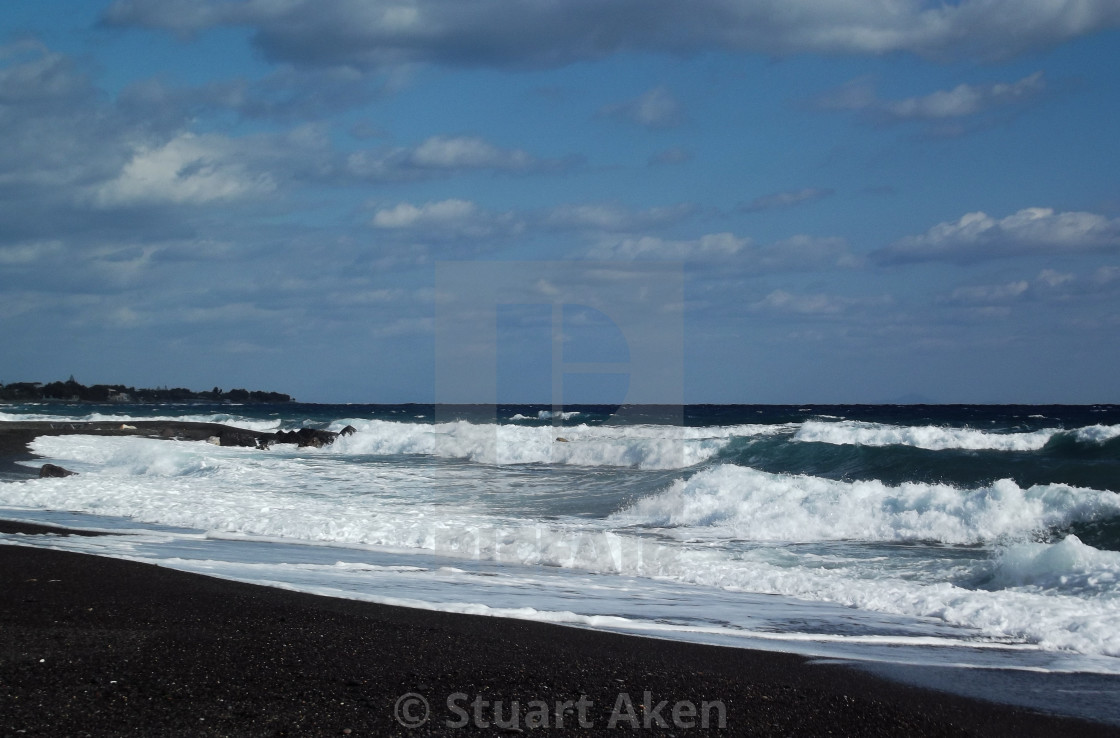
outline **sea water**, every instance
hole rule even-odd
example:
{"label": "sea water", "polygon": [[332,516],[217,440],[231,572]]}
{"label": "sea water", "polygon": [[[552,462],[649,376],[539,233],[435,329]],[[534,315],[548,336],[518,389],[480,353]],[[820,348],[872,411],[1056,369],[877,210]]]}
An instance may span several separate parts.
{"label": "sea water", "polygon": [[384,405],[92,406],[51,404],[7,406],[0,420],[194,420],[264,430],[354,427],[357,432],[320,449],[278,445],[266,450],[134,437],[44,436],[31,443],[33,452],[79,474],[55,480],[10,473],[0,488],[0,517],[109,532],[101,537],[0,536],[0,541],[109,555],[232,579],[342,597],[437,610],[529,619],[678,640],[785,651],[853,663],[891,677],[1120,723],[1120,406],[700,406],[657,408]]}

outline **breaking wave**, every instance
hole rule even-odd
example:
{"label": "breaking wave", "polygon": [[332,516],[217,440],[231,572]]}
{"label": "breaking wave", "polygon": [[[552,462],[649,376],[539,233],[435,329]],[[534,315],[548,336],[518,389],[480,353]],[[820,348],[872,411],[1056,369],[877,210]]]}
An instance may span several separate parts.
{"label": "breaking wave", "polygon": [[951,544],[978,544],[1028,536],[1077,523],[1120,516],[1120,494],[1059,484],[1036,485],[1024,489],[1007,478],[979,488],[963,489],[951,485],[910,482],[892,487],[876,480],[848,482],[803,475],[775,474],[727,464],[698,472],[686,480],[675,481],[666,491],[639,500],[614,517],[622,525],[671,529],[678,537],[762,541],[932,541]]}
{"label": "breaking wave", "polygon": [[1055,428],[1023,432],[992,432],[969,428],[937,426],[897,426],[859,421],[825,422],[808,420],[799,427],[792,440],[799,442],[814,442],[841,445],[881,446],[902,445],[931,450],[957,449],[962,450],[1039,451],[1057,437],[1070,437],[1079,442],[1101,444],[1120,437],[1120,426],[1094,425],[1071,431]]}
{"label": "breaking wave", "polygon": [[463,459],[486,464],[555,464],[581,466],[627,467],[643,469],[679,469],[691,467],[712,459],[735,437],[773,434],[783,431],[785,426],[759,425],[707,428],[656,426],[573,426],[557,429],[550,426],[531,427],[508,425],[478,424],[461,421],[433,424],[418,424],[376,420],[347,419],[334,422],[330,428],[336,431],[350,424],[358,433],[339,439],[326,449],[331,453],[389,455],[414,454]]}

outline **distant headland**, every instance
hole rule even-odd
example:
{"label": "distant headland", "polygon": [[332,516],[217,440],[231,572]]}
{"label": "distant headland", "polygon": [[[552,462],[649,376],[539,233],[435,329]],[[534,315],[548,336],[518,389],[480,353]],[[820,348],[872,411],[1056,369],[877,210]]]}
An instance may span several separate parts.
{"label": "distant headland", "polygon": [[100,384],[85,386],[71,377],[66,382],[58,381],[47,383],[34,382],[0,383],[0,402],[40,402],[133,403],[203,402],[225,403],[282,403],[294,401],[291,396],[281,393],[255,390],[233,389],[226,391],[216,387],[209,391],[198,392],[183,388],[145,388],[139,389],[129,386]]}

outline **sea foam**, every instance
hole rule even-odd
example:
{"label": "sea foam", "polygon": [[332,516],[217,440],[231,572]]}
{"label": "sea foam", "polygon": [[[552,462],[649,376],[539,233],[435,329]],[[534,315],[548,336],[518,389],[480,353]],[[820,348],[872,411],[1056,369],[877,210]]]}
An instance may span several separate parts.
{"label": "sea foam", "polygon": [[619,524],[675,529],[677,536],[762,541],[860,540],[865,541],[932,541],[955,544],[990,543],[1006,537],[1023,537],[1055,527],[1120,515],[1120,494],[1051,483],[1023,488],[1007,478],[979,488],[961,489],[950,485],[913,482],[892,486],[875,480],[848,482],[803,475],[775,474],[724,463],[673,483],[666,491],[641,499],[614,517]]}
{"label": "sea foam", "polygon": [[487,464],[553,464],[583,466],[628,467],[644,469],[679,469],[694,466],[713,458],[735,437],[752,436],[782,432],[786,426],[766,425],[747,425],[718,428],[695,428],[664,426],[594,426],[582,425],[563,427],[478,424],[461,421],[433,424],[422,424],[375,420],[345,419],[331,424],[335,431],[351,424],[358,432],[338,439],[326,449],[329,453],[387,455],[412,454],[461,459]]}
{"label": "sea foam", "polygon": [[1120,437],[1120,425],[1114,425],[1108,426],[1098,425],[1084,427],[1077,430],[1075,436],[1079,441],[1086,442],[1104,443]]}
{"label": "sea foam", "polygon": [[974,429],[934,426],[896,426],[858,421],[827,422],[806,421],[797,431],[792,440],[803,442],[816,442],[840,445],[855,445],[878,446],[903,445],[932,450],[958,449],[973,450],[1034,451],[1043,448],[1059,430],[1050,429],[1021,433],[992,433]]}
{"label": "sea foam", "polygon": [[525,415],[518,413],[512,416],[511,420],[517,421],[534,420],[553,420],[551,419],[570,420],[582,414],[578,411],[561,411],[557,412],[542,410],[534,417]]}
{"label": "sea foam", "polygon": [[1002,550],[996,560],[990,586],[997,588],[1016,588],[1037,592],[1058,592],[1096,598],[1120,599],[1120,552],[1099,550],[1085,544],[1076,535],[1070,535],[1057,543],[1020,543]]}
{"label": "sea foam", "polygon": [[34,413],[12,413],[0,412],[0,422],[35,422],[80,423],[88,422],[105,423],[127,423],[143,421],[217,423],[245,429],[264,431],[272,431],[281,428],[281,421],[272,419],[256,419],[228,413],[192,414],[171,416],[165,415],[137,415],[95,412],[82,415],[69,415]]}
{"label": "sea foam", "polygon": [[[31,450],[80,472],[80,476],[9,483],[0,486],[0,505],[86,512],[210,531],[214,537],[241,537],[426,551],[446,557],[622,575],[725,590],[776,594],[899,615],[933,618],[990,638],[1090,654],[1120,655],[1120,600],[1117,596],[1118,553],[1095,550],[1071,536],[1056,544],[1032,543],[1032,535],[1079,522],[1107,520],[1120,516],[1120,495],[1057,484],[1021,487],[1007,479],[973,488],[921,483],[845,482],[720,464],[697,472],[681,465],[681,478],[603,518],[496,513],[491,499],[516,490],[491,485],[497,472],[533,479],[539,474],[459,463],[435,480],[431,466],[390,459],[357,459],[363,454],[445,454],[454,459],[477,458],[539,458],[531,463],[574,464],[581,446],[617,449],[589,457],[601,465],[655,465],[684,460],[680,445],[694,444],[698,457],[732,438],[764,432],[755,428],[576,427],[563,429],[567,442],[558,442],[553,428],[364,422],[356,433],[327,448],[258,450],[139,438],[79,436],[39,437]],[[923,557],[849,555],[851,542],[936,542]],[[936,554],[944,544],[970,544],[952,557]],[[786,542],[844,542],[840,545],[771,545]],[[552,481],[557,494],[571,469]],[[595,468],[594,475],[631,473]]]}

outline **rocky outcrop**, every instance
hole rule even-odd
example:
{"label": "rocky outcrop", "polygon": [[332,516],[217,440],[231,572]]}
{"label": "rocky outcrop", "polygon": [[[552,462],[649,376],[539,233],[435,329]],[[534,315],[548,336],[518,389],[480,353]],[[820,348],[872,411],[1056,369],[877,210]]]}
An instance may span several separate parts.
{"label": "rocky outcrop", "polygon": [[259,438],[263,444],[295,444],[300,447],[312,447],[319,448],[333,443],[339,434],[331,431],[307,428],[302,428],[297,431],[281,431],[270,434],[262,434]]}
{"label": "rocky outcrop", "polygon": [[39,471],[39,478],[62,478],[77,474],[76,473],[59,466],[48,463],[42,466]]}
{"label": "rocky outcrop", "polygon": [[225,447],[254,447],[262,449],[266,449],[276,444],[293,444],[299,447],[312,447],[319,448],[331,444],[340,435],[331,431],[308,428],[303,428],[293,431],[281,431],[270,433],[227,427],[223,427],[218,437],[218,444]]}
{"label": "rocky outcrop", "polygon": [[253,431],[227,427],[222,430],[219,436],[220,440],[219,445],[225,447],[257,447],[259,434]]}

